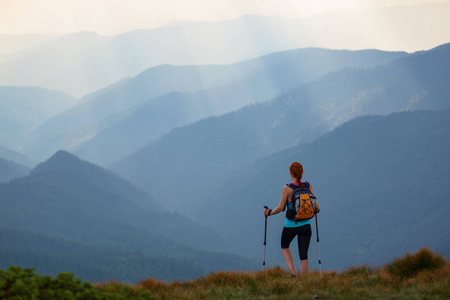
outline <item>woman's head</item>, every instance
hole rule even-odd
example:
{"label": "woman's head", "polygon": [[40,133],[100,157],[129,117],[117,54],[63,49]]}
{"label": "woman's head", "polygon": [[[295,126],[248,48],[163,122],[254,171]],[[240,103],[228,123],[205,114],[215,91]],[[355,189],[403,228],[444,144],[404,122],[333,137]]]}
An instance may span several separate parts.
{"label": "woman's head", "polygon": [[291,176],[294,178],[300,183],[302,178],[303,172],[303,166],[298,162],[294,162],[290,164],[289,168]]}

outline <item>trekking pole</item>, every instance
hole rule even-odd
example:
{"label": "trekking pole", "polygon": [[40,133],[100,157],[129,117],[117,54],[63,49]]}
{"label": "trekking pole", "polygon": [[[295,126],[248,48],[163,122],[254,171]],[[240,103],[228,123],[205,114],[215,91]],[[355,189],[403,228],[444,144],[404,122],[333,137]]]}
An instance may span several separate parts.
{"label": "trekking pole", "polygon": [[[265,269],[265,265],[266,249],[266,243],[267,227],[267,215],[265,215],[265,226],[264,241],[263,246],[264,244],[264,253],[263,266],[264,271]],[[264,206],[264,208],[268,209],[268,206]]]}
{"label": "trekking pole", "polygon": [[317,239],[318,253],[319,270],[320,275],[321,277],[321,264],[320,253],[319,240],[318,227],[317,214],[315,214],[316,230]]}

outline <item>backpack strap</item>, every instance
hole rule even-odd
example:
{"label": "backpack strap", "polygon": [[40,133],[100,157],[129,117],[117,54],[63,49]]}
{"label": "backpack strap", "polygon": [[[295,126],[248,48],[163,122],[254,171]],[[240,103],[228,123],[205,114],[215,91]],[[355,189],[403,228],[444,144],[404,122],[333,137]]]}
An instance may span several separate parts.
{"label": "backpack strap", "polygon": [[[298,186],[294,184],[290,183],[285,185],[293,189],[294,191],[297,187],[298,189]],[[287,207],[288,203],[287,201],[283,209],[283,211],[285,211]]]}
{"label": "backpack strap", "polygon": [[302,185],[298,186],[294,184],[290,183],[291,184],[287,184],[285,185],[291,188],[294,189],[301,187],[304,187],[308,189],[310,188],[310,183],[305,181]]}
{"label": "backpack strap", "polygon": [[294,185],[296,184],[288,183],[290,184],[286,184],[286,186],[291,187],[289,188],[295,189],[299,187],[300,186]]}

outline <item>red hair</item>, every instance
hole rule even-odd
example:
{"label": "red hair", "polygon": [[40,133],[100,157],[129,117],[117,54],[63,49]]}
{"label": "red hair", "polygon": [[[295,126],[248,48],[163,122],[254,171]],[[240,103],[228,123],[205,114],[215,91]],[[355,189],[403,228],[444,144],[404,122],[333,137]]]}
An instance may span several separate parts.
{"label": "red hair", "polygon": [[289,168],[290,172],[295,179],[297,179],[298,183],[300,184],[302,178],[303,172],[303,166],[298,162],[294,162],[290,164]]}

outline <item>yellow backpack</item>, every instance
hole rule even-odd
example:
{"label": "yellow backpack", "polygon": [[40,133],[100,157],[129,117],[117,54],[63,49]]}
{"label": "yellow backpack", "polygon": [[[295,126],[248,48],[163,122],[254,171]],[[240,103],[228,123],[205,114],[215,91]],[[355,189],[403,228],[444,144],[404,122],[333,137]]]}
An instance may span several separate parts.
{"label": "yellow backpack", "polygon": [[295,222],[308,220],[314,217],[316,212],[316,197],[311,193],[310,189],[310,185],[307,181],[298,186],[294,184],[288,184],[286,185],[294,189],[292,193],[292,197],[288,201],[286,205],[287,208],[286,213],[286,217],[290,220]]}

